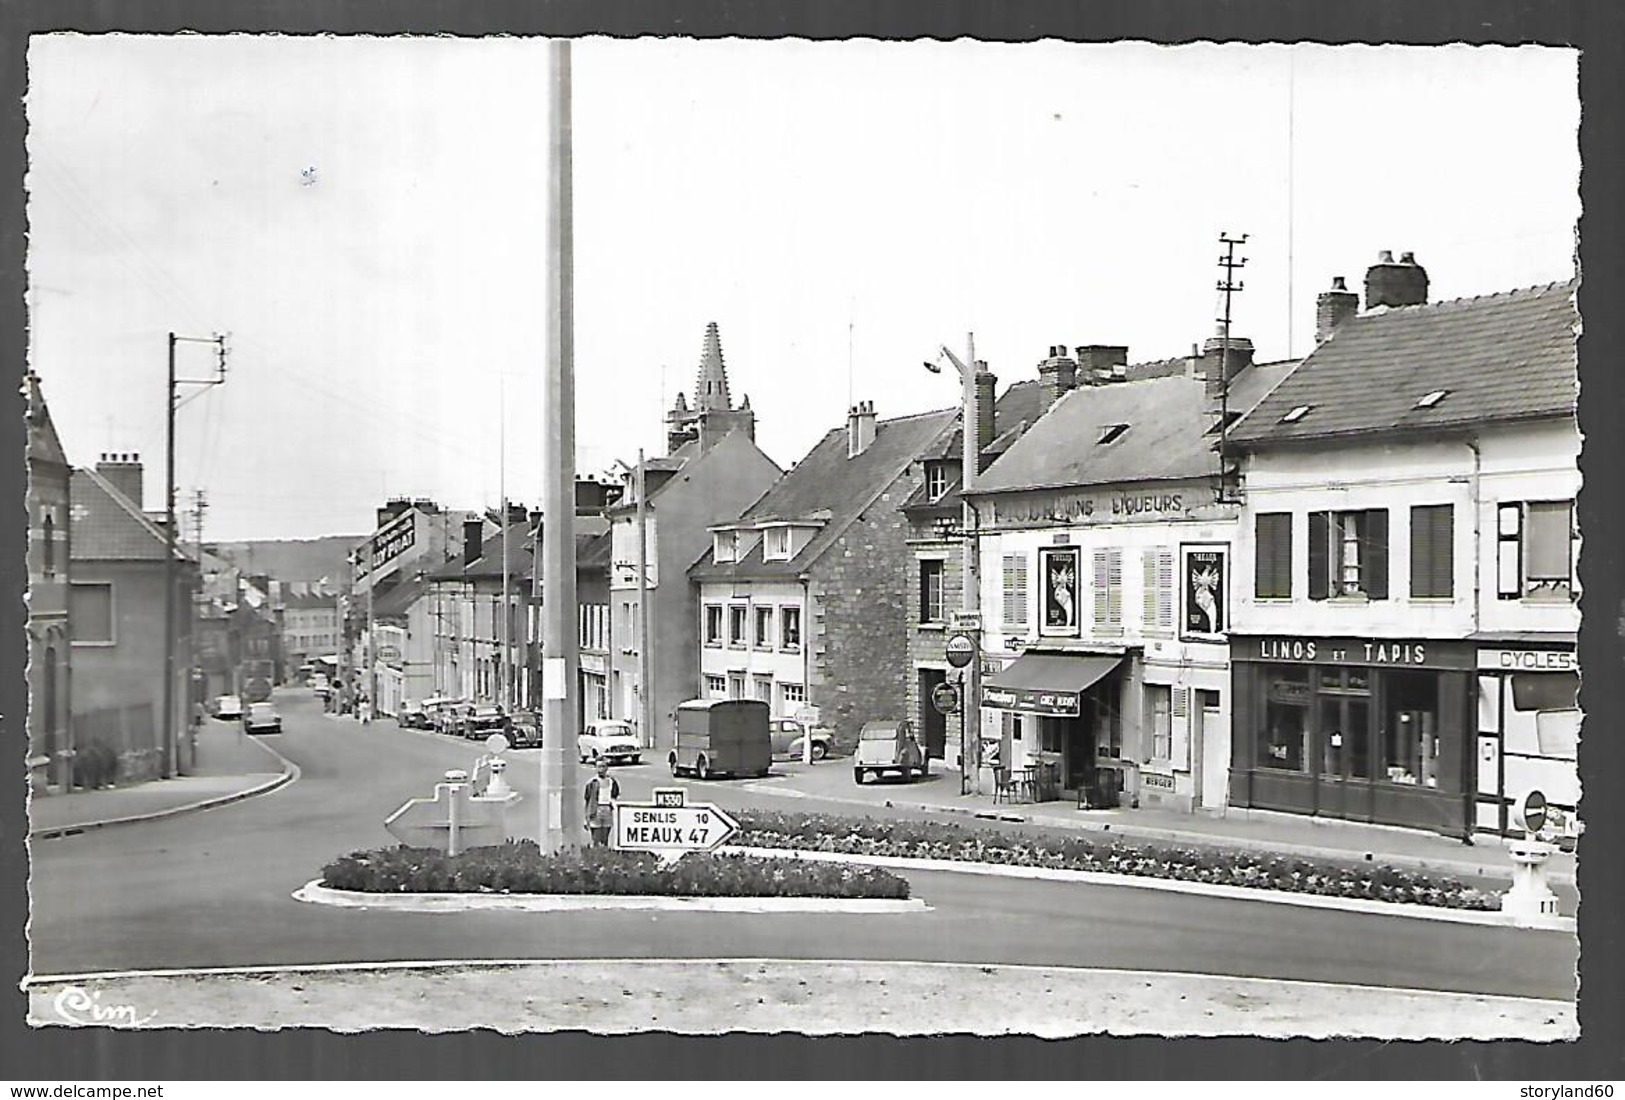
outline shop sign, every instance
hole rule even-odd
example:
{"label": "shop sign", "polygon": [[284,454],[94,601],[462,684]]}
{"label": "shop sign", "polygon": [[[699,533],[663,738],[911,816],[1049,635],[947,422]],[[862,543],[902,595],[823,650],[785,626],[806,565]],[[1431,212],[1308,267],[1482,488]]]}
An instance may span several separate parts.
{"label": "shop sign", "polygon": [[383,568],[414,545],[416,532],[415,511],[409,510],[393,524],[376,534],[366,549],[369,563],[366,567],[366,572],[373,572]]}
{"label": "shop sign", "polygon": [[983,693],[983,705],[995,708],[1059,717],[1078,717],[1081,712],[1080,694],[1076,692],[1063,692],[1028,689],[1014,689],[984,686]]}
{"label": "shop sign", "polygon": [[1467,643],[1458,641],[1370,639],[1346,637],[1257,637],[1232,640],[1232,660],[1278,663],[1329,665],[1357,665],[1462,669],[1473,667],[1473,651]]}
{"label": "shop sign", "polygon": [[1038,552],[1041,589],[1040,635],[1078,637],[1081,629],[1078,583],[1080,575],[1081,550],[1076,547],[1041,547]]}
{"label": "shop sign", "polygon": [[1157,790],[1175,791],[1176,787],[1174,775],[1164,773],[1141,770],[1140,775],[1142,787]]}
{"label": "shop sign", "polygon": [[380,644],[377,649],[377,660],[387,665],[399,665],[401,658],[401,652],[398,646],[388,644]]}
{"label": "shop sign", "polygon": [[969,635],[961,633],[954,635],[948,639],[945,648],[946,659],[953,668],[963,668],[970,664],[975,658],[977,650],[975,642]]}
{"label": "shop sign", "polygon": [[931,700],[936,710],[941,714],[948,715],[955,713],[959,706],[959,695],[955,686],[947,683],[939,683],[932,689]]}
{"label": "shop sign", "polygon": [[1219,637],[1227,630],[1228,573],[1227,568],[1227,549],[1222,546],[1183,546],[1181,550],[1182,598],[1181,634],[1188,637]]}
{"label": "shop sign", "polygon": [[1478,669],[1484,670],[1573,672],[1578,668],[1577,654],[1568,650],[1534,650],[1480,649],[1478,653]]}
{"label": "shop sign", "polygon": [[1018,498],[992,501],[990,526],[1008,528],[1165,520],[1183,518],[1188,512],[1185,492],[1160,490],[1156,491],[1109,491],[1093,493],[1056,491],[1025,492]]}

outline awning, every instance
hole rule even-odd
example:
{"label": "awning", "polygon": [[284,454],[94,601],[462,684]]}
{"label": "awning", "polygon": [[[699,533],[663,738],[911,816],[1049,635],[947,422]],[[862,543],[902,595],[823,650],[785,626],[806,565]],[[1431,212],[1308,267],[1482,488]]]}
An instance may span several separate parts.
{"label": "awning", "polygon": [[1071,655],[1029,653],[1018,658],[1012,665],[983,682],[982,704],[989,707],[1058,716],[1077,717],[1081,712],[1081,694],[1116,669],[1122,660],[1120,656],[1087,654]]}

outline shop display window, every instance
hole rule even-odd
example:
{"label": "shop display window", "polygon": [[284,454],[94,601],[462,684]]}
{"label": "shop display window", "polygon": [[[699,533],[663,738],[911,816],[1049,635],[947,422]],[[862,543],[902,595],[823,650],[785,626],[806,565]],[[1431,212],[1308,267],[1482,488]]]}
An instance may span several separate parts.
{"label": "shop display window", "polygon": [[1303,773],[1307,771],[1309,724],[1308,708],[1313,696],[1308,669],[1270,668],[1265,675],[1265,725],[1258,742],[1258,767]]}
{"label": "shop display window", "polygon": [[1438,786],[1438,763],[1440,748],[1437,708],[1437,681],[1435,676],[1412,673],[1389,673],[1384,689],[1383,756],[1384,770],[1380,778],[1393,783],[1434,788]]}

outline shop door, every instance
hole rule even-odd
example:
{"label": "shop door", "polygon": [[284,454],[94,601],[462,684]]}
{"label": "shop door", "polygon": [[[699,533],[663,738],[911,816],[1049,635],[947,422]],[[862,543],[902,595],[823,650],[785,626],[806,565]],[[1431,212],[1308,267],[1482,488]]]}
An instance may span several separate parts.
{"label": "shop door", "polygon": [[1370,724],[1370,700],[1366,697],[1321,695],[1318,712],[1319,770],[1317,786],[1317,813],[1328,817],[1367,821],[1372,817],[1372,770],[1374,765]]}
{"label": "shop door", "polygon": [[946,759],[948,718],[933,704],[932,695],[935,688],[946,681],[947,675],[944,670],[923,668],[918,670],[918,681],[920,706],[917,718],[918,724],[928,755],[936,759]]}

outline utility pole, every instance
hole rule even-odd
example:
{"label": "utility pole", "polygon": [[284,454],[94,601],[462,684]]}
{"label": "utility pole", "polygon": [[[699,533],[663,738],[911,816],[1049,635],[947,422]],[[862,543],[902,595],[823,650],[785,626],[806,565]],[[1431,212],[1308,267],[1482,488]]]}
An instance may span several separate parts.
{"label": "utility pole", "polygon": [[[175,507],[175,443],[177,402],[177,388],[182,385],[215,386],[224,382],[226,373],[226,352],[225,337],[219,334],[207,338],[180,336],[170,331],[168,338],[166,397],[165,574],[165,653],[161,742],[161,773],[166,779],[178,774],[178,751],[176,721],[176,650],[178,643],[178,625],[176,558],[178,552]],[[176,374],[176,346],[182,342],[214,344],[217,350],[217,372],[215,377],[203,379],[179,379]]]}
{"label": "utility pole", "polygon": [[961,726],[961,776],[962,794],[981,793],[980,759],[979,702],[981,649],[979,573],[979,551],[975,508],[969,497],[979,479],[979,430],[976,395],[978,374],[985,373],[985,365],[975,358],[974,336],[967,333],[967,358],[962,361],[945,346],[941,347],[939,363],[927,362],[926,367],[934,373],[940,372],[940,358],[947,358],[959,373],[962,386],[961,430],[962,434],[961,521],[962,571],[961,613],[956,632],[969,634],[976,646],[975,656],[965,669],[960,710]]}
{"label": "utility pole", "polygon": [[502,637],[498,686],[498,699],[505,714],[512,711],[511,686],[511,640],[512,636],[509,543],[509,509],[505,485],[505,430],[506,418],[505,395],[505,377],[499,381],[499,496],[501,501],[502,605],[501,623]]}
{"label": "utility pole", "polygon": [[543,645],[542,668],[543,721],[541,849],[549,854],[582,843],[583,808],[577,783],[575,694],[579,663],[578,640],[575,629],[576,587],[573,529],[575,452],[575,424],[573,362],[573,226],[571,102],[571,46],[568,40],[553,40],[549,47],[549,136],[547,310],[549,320],[544,407],[543,454]]}
{"label": "utility pole", "polygon": [[647,542],[645,453],[642,447],[638,451],[636,518],[638,546],[636,560],[638,575],[638,642],[639,688],[640,698],[639,721],[642,728],[642,742],[645,749],[654,749],[654,704],[651,680],[651,670]]}
{"label": "utility pole", "polygon": [[1228,423],[1229,356],[1232,300],[1233,294],[1244,290],[1244,284],[1233,277],[1246,264],[1245,257],[1238,259],[1235,254],[1236,246],[1246,242],[1248,235],[1244,233],[1238,238],[1232,238],[1226,233],[1220,232],[1220,242],[1227,251],[1217,260],[1223,273],[1216,287],[1223,295],[1223,315],[1219,320],[1221,327],[1220,386],[1219,475],[1218,499],[1220,503],[1234,502],[1230,480],[1227,439]]}

